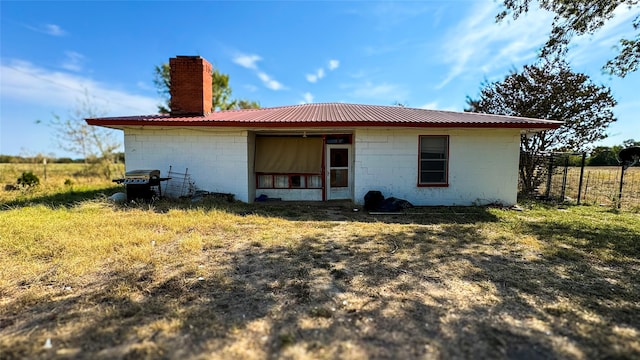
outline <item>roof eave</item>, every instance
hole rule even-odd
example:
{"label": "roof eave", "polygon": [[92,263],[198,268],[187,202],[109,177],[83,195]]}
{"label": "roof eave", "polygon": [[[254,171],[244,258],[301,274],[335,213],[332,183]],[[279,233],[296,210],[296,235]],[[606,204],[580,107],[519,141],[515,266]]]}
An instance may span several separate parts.
{"label": "roof eave", "polygon": [[560,122],[528,123],[478,123],[456,122],[442,122],[432,123],[418,122],[350,121],[346,122],[324,121],[294,122],[287,121],[275,122],[264,122],[256,121],[252,122],[242,121],[182,121],[160,120],[147,121],[120,119],[86,119],[88,124],[92,125],[118,129],[131,126],[140,127],[222,127],[271,128],[284,128],[335,127],[394,127],[417,128],[508,128],[545,130],[558,128],[564,123]]}

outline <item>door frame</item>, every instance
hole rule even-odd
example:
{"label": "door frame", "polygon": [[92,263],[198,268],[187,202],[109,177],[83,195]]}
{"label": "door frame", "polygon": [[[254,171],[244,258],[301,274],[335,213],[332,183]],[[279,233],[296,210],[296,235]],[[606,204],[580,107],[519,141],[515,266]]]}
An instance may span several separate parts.
{"label": "door frame", "polygon": [[[354,162],[353,153],[353,148],[352,144],[326,144],[325,149],[325,199],[330,200],[346,199],[353,200],[353,166]],[[347,170],[348,182],[348,186],[345,188],[332,188],[330,179],[331,177],[331,149],[347,149],[348,158],[346,170]],[[344,167],[335,167],[332,169],[344,169]]]}

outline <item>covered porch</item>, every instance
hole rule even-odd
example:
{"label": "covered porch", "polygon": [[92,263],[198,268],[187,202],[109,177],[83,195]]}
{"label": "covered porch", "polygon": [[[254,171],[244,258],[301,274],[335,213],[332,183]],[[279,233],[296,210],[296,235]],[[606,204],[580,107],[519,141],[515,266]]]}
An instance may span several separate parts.
{"label": "covered porch", "polygon": [[255,199],[259,201],[269,199],[277,199],[289,201],[298,201],[353,200],[353,167],[354,161],[353,132],[328,133],[323,131],[303,131],[289,132],[251,132],[249,144],[253,144],[253,149],[249,153],[254,159],[248,163],[253,166],[252,172],[253,176],[251,187],[255,192]]}

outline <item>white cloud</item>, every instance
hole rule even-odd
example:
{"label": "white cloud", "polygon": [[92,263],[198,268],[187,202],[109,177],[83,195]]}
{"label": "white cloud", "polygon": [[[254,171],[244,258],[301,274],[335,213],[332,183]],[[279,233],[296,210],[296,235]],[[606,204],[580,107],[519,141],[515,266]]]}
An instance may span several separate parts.
{"label": "white cloud", "polygon": [[302,104],[305,104],[312,103],[314,99],[314,96],[309,92],[307,92],[303,94],[303,101],[299,102]]}
{"label": "white cloud", "polygon": [[257,73],[258,77],[262,80],[263,84],[268,88],[272,90],[281,90],[285,88],[284,85],[273,79],[267,74],[263,72],[259,71]]}
{"label": "white cloud", "polygon": [[419,107],[419,108],[424,109],[434,110],[438,110],[438,102],[429,102]]}
{"label": "white cloud", "polygon": [[[536,7],[531,7],[528,12],[515,20],[508,18],[499,23],[495,23],[495,16],[500,10],[500,2],[482,2],[472,8],[467,16],[461,19],[456,27],[445,37],[444,41],[442,61],[450,66],[449,72],[435,88],[441,89],[462,74],[475,74],[489,76],[492,71],[528,63],[537,57],[538,51],[547,40],[551,29],[553,14]],[[604,26],[593,34],[574,38],[570,44],[569,61],[574,65],[582,65],[600,58],[602,62],[595,66],[601,66],[613,54],[612,49],[622,36],[633,37],[634,33],[631,23],[637,11],[621,3],[614,12],[615,16],[606,22]]]}
{"label": "white cloud", "polygon": [[487,72],[506,67],[532,59],[537,56],[537,51],[547,39],[552,18],[549,12],[531,7],[528,13],[523,15],[516,21],[505,20],[499,23],[495,23],[495,17],[500,11],[500,5],[495,2],[481,2],[469,11],[469,15],[461,19],[458,24],[444,39],[442,61],[450,66],[449,72],[436,88],[441,88],[462,74],[468,73]]}
{"label": "white cloud", "polygon": [[244,88],[248,90],[250,92],[256,92],[258,89],[255,85],[247,84],[243,86],[245,87]]}
{"label": "white cloud", "polygon": [[66,33],[60,26],[53,24],[46,24],[44,27],[44,31],[48,34],[54,36],[61,36],[66,35]]}
{"label": "white cloud", "polygon": [[417,2],[419,1],[403,2],[381,1],[379,2],[373,2],[373,6],[368,7],[366,11],[358,11],[356,14],[365,16],[373,20],[373,25],[380,31],[389,31],[395,29],[397,26],[402,25],[423,14],[429,12],[433,12],[434,8],[430,2]]}
{"label": "white cloud", "polygon": [[71,51],[66,51],[65,54],[66,58],[61,65],[64,69],[77,72],[81,71],[85,56],[77,52]]}
{"label": "white cloud", "polygon": [[26,25],[27,28],[31,30],[49,35],[54,36],[63,36],[67,35],[67,32],[60,27],[59,25],[53,24],[41,24],[43,25],[36,26],[32,26]]}
{"label": "white cloud", "polygon": [[343,86],[344,87],[353,89],[350,93],[351,96],[358,99],[358,101],[368,101],[375,100],[380,101],[385,101],[391,104],[396,101],[407,98],[408,92],[396,84],[383,83],[379,84],[375,84],[370,81],[367,81],[362,83]]}
{"label": "white cloud", "polygon": [[284,85],[274,79],[263,71],[261,71],[257,65],[257,62],[263,59],[258,55],[253,54],[249,55],[241,54],[236,56],[232,60],[233,62],[241,66],[254,71],[258,77],[262,80],[264,86],[272,90],[281,90],[286,88]]}
{"label": "white cloud", "polygon": [[350,77],[356,79],[360,79],[366,77],[368,73],[364,70],[361,69],[357,71],[357,72],[349,74]]}
{"label": "white cloud", "polygon": [[[317,69],[315,73],[307,74],[306,73],[305,77],[308,82],[315,83],[319,80],[325,77],[326,73],[324,68],[322,67],[318,69]],[[337,60],[331,59],[333,60],[329,60],[328,65],[328,71],[332,71],[339,67],[340,62]]]}
{"label": "white cloud", "polygon": [[87,94],[96,102],[95,107],[105,111],[110,116],[156,113],[159,99],[134,94],[113,87],[108,84],[98,82],[90,78],[80,76],[65,72],[53,71],[39,67],[28,62],[16,60],[7,64],[3,62],[0,66],[0,70],[3,75],[0,90],[0,94],[3,103],[8,100],[36,106],[48,106],[54,109],[64,107],[71,109],[76,105],[78,100],[83,98]]}
{"label": "white cloud", "polygon": [[323,68],[319,68],[314,74],[307,74],[306,77],[307,81],[314,83],[321,79],[325,76],[325,72]]}
{"label": "white cloud", "polygon": [[620,38],[631,38],[635,37],[637,33],[632,26],[632,20],[639,14],[624,4],[620,4],[613,13],[614,17],[608,20],[605,24],[592,35],[588,34],[574,38],[570,44],[569,61],[575,65],[582,65],[587,63],[597,57],[602,59],[600,65],[604,65],[605,61],[615,56],[615,49],[619,44]]}
{"label": "white cloud", "polygon": [[422,109],[433,110],[448,111],[459,112],[463,110],[453,106],[443,107],[442,107],[438,101],[433,101],[418,107]]}
{"label": "white cloud", "polygon": [[147,83],[142,81],[138,81],[136,84],[138,88],[143,89],[141,90],[149,91],[154,90],[156,89]]}
{"label": "white cloud", "polygon": [[241,54],[232,59],[234,63],[235,63],[243,67],[250,69],[257,70],[257,66],[256,63],[262,59],[260,56],[256,55],[247,55]]}

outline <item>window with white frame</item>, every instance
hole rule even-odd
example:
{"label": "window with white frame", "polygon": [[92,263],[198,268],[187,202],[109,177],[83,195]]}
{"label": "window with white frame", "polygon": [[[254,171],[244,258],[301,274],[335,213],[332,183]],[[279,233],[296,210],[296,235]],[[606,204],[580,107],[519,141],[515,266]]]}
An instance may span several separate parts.
{"label": "window with white frame", "polygon": [[419,137],[419,173],[418,185],[425,186],[444,186],[448,185],[449,140],[449,136],[445,135],[426,135]]}

